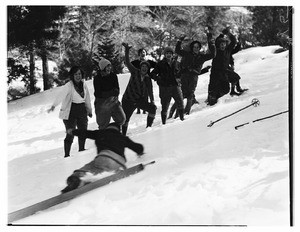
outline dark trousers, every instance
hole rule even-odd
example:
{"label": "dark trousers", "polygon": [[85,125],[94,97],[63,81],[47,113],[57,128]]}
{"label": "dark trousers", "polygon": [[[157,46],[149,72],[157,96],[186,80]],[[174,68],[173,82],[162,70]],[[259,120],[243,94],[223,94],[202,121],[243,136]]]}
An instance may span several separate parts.
{"label": "dark trousers", "polygon": [[217,99],[221,97],[229,92],[230,88],[228,77],[228,75],[226,71],[218,70],[212,70],[210,75],[210,79],[208,89],[208,93],[213,96],[217,98]]}
{"label": "dark trousers", "polygon": [[[84,103],[78,104],[72,103],[70,114],[68,120],[63,120],[66,130],[71,129],[87,129],[88,123],[87,113],[86,108]],[[69,156],[70,149],[73,142],[74,136],[67,133],[65,139],[64,138],[65,150],[65,156]],[[79,136],[78,138],[79,150],[83,150],[84,148],[85,142],[85,138]]]}
{"label": "dark trousers", "polygon": [[159,86],[159,96],[161,100],[162,109],[161,112],[162,115],[167,115],[168,107],[169,109],[170,102],[172,98],[174,99],[177,107],[177,109],[182,109],[184,108],[183,101],[183,95],[180,86],[168,86],[170,87]]}
{"label": "dark trousers", "polygon": [[147,123],[147,127],[152,125],[152,123],[155,117],[157,107],[152,103],[149,103],[146,98],[145,100],[144,98],[139,100],[136,102],[131,101],[123,98],[122,101],[122,105],[126,118],[124,125],[122,127],[122,133],[125,135],[127,131],[128,124],[132,115],[136,108],[141,108],[139,109],[144,110],[147,112],[148,112]]}

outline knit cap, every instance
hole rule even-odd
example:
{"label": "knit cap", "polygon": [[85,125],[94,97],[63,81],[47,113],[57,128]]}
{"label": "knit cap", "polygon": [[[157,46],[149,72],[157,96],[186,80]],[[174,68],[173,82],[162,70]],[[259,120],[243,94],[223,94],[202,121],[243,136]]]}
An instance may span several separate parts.
{"label": "knit cap", "polygon": [[101,72],[102,71],[104,70],[106,66],[111,65],[111,62],[108,60],[102,57],[98,64],[100,68]]}

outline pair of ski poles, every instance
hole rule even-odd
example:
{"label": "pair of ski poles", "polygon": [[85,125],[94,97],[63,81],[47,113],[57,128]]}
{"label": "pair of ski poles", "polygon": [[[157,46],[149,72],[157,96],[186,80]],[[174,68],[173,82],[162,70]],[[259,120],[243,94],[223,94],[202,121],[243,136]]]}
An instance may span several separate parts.
{"label": "pair of ski poles", "polygon": [[[211,121],[209,125],[206,126],[211,127],[216,123],[237,113],[246,109],[252,106],[256,107],[260,105],[260,101],[258,99],[254,98],[250,104],[234,112],[219,119],[214,121]],[[251,122],[254,123],[260,121],[277,116],[281,114],[286,113],[289,111],[287,110],[285,111],[268,116],[261,118],[257,119]],[[250,124],[250,122],[246,122],[248,123],[244,123],[237,126],[235,126],[236,131],[238,128],[248,124]]]}

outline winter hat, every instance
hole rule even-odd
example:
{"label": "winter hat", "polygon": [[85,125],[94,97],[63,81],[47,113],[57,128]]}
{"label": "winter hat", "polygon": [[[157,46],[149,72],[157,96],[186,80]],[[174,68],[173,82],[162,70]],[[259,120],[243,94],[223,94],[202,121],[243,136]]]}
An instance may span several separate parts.
{"label": "winter hat", "polygon": [[119,131],[120,131],[120,125],[118,123],[114,122],[109,124],[108,125],[106,128],[107,129],[113,129]]}
{"label": "winter hat", "polygon": [[147,61],[141,61],[140,66],[140,67],[144,64],[146,64],[150,70],[150,63]]}
{"label": "winter hat", "polygon": [[111,62],[108,60],[102,57],[98,64],[100,68],[101,72],[102,71],[104,70],[106,66],[111,65]]}
{"label": "winter hat", "polygon": [[200,42],[198,41],[195,41],[191,42],[190,46],[190,50],[193,51],[193,46],[197,43],[198,44],[200,49],[201,49],[201,45],[202,46]]}
{"label": "winter hat", "polygon": [[166,47],[164,50],[164,54],[166,54],[168,52],[174,53],[173,49],[170,47]]}

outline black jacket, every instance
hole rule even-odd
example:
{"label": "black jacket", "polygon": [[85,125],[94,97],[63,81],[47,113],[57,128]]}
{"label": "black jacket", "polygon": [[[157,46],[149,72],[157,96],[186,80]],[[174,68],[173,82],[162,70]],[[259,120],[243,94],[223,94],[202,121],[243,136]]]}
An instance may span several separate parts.
{"label": "black jacket", "polygon": [[[230,58],[233,50],[236,45],[237,41],[235,37],[230,33],[228,33],[231,43],[228,45],[226,47],[224,51],[217,49],[216,55],[212,62],[212,72],[216,71],[220,71],[222,72],[228,69],[230,61]],[[217,41],[218,39],[221,35],[215,40]]]}
{"label": "black jacket", "polygon": [[94,94],[96,98],[106,98],[114,96],[118,96],[120,92],[119,84],[118,82],[118,78],[116,74],[112,73],[106,76],[102,76],[100,72],[98,72],[96,76],[95,76],[93,80],[94,90],[95,90]]}
{"label": "black jacket", "polygon": [[129,137],[123,135],[118,131],[114,129],[94,130],[88,130],[78,129],[73,131],[73,135],[77,136],[81,136],[87,138],[95,140],[95,142],[97,149],[97,153],[98,153],[103,150],[110,150],[116,153],[121,156],[126,160],[126,158],[124,152],[126,147],[132,150],[138,154],[139,155],[143,154],[144,149],[142,144],[136,143],[132,141]]}
{"label": "black jacket", "polygon": [[199,75],[201,74],[201,70],[204,62],[211,59],[215,57],[216,51],[215,45],[214,44],[212,40],[212,35],[208,32],[207,36],[209,52],[204,54],[202,53],[195,54],[191,51],[186,51],[181,48],[181,45],[182,41],[178,41],[176,45],[175,52],[176,53],[182,57],[181,64],[181,72],[184,73],[190,73],[194,75]]}
{"label": "black jacket", "polygon": [[168,63],[166,58],[162,59],[164,60],[159,61],[154,69],[151,73],[151,77],[155,80],[156,80],[158,85],[166,87],[171,86],[178,86],[179,80],[180,80],[179,71],[180,71],[179,62],[173,59],[172,58],[171,64]]}

